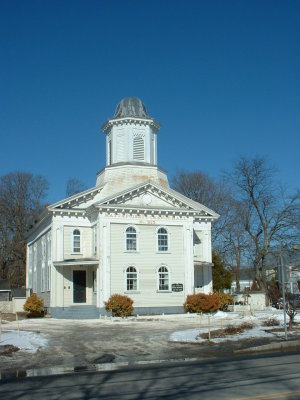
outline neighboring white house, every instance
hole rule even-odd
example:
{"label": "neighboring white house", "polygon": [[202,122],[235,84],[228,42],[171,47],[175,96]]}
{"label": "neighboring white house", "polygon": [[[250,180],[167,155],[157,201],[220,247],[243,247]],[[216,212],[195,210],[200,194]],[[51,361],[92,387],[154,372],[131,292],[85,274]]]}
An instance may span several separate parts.
{"label": "neighboring white house", "polygon": [[104,302],[114,293],[125,294],[134,299],[134,311],[139,314],[162,312],[169,313],[182,312],[186,296],[197,291],[208,293],[212,291],[211,225],[218,216],[215,212],[171,189],[165,172],[157,164],[157,133],[160,128],[159,123],[148,115],[144,105],[138,98],[125,98],[119,103],[114,116],[101,127],[106,136],[106,167],[97,174],[96,185],[90,189],[49,206],[28,236],[26,285],[29,293],[33,291],[43,298],[53,317],[95,318],[105,314]]}
{"label": "neighboring white house", "polygon": [[[250,291],[253,283],[254,273],[254,272],[253,268],[241,268],[239,271],[239,280],[240,288],[239,292],[241,293],[245,291]],[[234,294],[237,293],[237,290],[235,273],[233,273],[233,278],[232,280],[230,292]]]}

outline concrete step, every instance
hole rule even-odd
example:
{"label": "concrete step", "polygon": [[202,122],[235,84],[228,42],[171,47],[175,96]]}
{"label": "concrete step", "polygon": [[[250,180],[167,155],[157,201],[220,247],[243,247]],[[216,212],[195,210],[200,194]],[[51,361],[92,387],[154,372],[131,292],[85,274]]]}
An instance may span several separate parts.
{"label": "concrete step", "polygon": [[56,308],[51,310],[51,315],[53,318],[70,319],[98,319],[99,317],[99,310],[95,307],[97,306],[69,306],[71,307],[61,308]]}

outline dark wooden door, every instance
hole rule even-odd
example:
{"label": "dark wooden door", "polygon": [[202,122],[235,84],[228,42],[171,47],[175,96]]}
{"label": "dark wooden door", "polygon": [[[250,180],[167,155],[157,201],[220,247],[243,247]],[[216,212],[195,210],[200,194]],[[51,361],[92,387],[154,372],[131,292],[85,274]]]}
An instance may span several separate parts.
{"label": "dark wooden door", "polygon": [[73,271],[73,303],[86,303],[86,271]]}

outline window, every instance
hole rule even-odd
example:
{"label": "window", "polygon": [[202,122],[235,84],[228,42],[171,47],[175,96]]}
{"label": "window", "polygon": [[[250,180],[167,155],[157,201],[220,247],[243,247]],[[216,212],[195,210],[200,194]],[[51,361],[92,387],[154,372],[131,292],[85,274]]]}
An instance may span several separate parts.
{"label": "window", "polygon": [[77,229],[76,228],[73,232],[73,252],[76,253],[80,253],[80,231]]}
{"label": "window", "polygon": [[168,251],[168,233],[166,229],[164,228],[160,228],[157,232],[157,241],[158,251],[161,252]]}
{"label": "window", "polygon": [[126,290],[129,291],[137,291],[137,273],[136,268],[131,266],[132,267],[128,267],[126,271]]}
{"label": "window", "polygon": [[32,289],[32,277],[33,261],[33,249],[31,245],[29,248],[29,254],[28,271],[28,288]]}
{"label": "window", "polygon": [[37,291],[37,246],[35,242],[33,249],[33,281],[32,288],[34,293],[38,292]]}
{"label": "window", "polygon": [[158,269],[158,291],[169,291],[169,273],[167,267],[163,266]]}
{"label": "window", "polygon": [[128,227],[126,230],[126,250],[129,251],[136,251],[137,249],[137,237],[135,228],[131,227]]}
{"label": "window", "polygon": [[44,237],[42,240],[42,257],[41,274],[41,291],[44,292],[45,290],[45,277],[46,271],[45,267],[46,257],[46,240]]}

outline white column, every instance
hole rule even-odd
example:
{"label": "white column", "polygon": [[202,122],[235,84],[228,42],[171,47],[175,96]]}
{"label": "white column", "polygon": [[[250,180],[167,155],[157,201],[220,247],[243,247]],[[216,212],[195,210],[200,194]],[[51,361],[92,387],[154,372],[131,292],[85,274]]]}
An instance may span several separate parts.
{"label": "white column", "polygon": [[[52,297],[51,306],[55,307],[56,306],[63,306],[63,296],[64,284],[63,280],[62,271],[58,270],[53,265],[51,268],[51,291]],[[54,232],[52,238],[52,260],[59,261],[63,260],[63,225],[54,224],[53,227]]]}
{"label": "white column", "polygon": [[104,308],[104,301],[108,300],[110,296],[110,221],[104,221],[100,223],[101,227],[101,232],[100,243],[101,241],[100,250],[101,250],[100,255],[100,271],[101,269],[100,278],[100,289],[99,306]]}
{"label": "white column", "polygon": [[194,293],[194,271],[193,248],[193,225],[191,220],[188,224],[184,225],[183,230],[184,228],[184,253],[185,267],[185,296]]}
{"label": "white column", "polygon": [[[25,285],[26,289],[27,289],[28,289],[29,283],[29,262],[31,262],[30,258],[29,257],[29,247],[27,243],[26,250],[26,281]],[[27,294],[27,290],[26,291],[26,296]]]}

